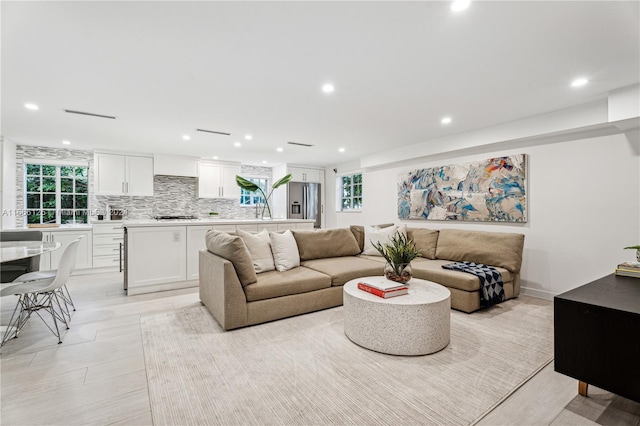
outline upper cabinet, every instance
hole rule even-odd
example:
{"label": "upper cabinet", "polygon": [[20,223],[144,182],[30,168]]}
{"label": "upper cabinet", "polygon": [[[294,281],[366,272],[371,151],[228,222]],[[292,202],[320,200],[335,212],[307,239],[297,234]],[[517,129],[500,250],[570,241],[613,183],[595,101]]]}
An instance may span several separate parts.
{"label": "upper cabinet", "polygon": [[183,157],[179,156],[154,154],[154,174],[157,175],[180,176],[191,177],[198,177],[198,171],[199,159],[191,157]]}
{"label": "upper cabinet", "polygon": [[94,172],[95,185],[95,195],[101,195],[153,196],[153,157],[133,156],[105,153],[94,153],[95,173]]}
{"label": "upper cabinet", "polygon": [[225,198],[240,199],[240,187],[236,184],[235,176],[241,174],[241,169],[240,165],[214,163],[206,161],[201,161],[199,166],[198,189],[198,198]]}
{"label": "upper cabinet", "polygon": [[292,181],[297,182],[308,182],[323,183],[321,179],[321,170],[319,169],[306,168],[296,167],[292,167],[288,166],[287,169],[288,173],[292,174]]}

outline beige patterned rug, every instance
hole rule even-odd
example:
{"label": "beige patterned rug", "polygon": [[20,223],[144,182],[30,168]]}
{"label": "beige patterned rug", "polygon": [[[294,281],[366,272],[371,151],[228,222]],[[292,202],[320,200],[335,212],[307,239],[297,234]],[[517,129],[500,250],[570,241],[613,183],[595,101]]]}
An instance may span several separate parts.
{"label": "beige patterned rug", "polygon": [[451,342],[444,350],[432,355],[413,357],[392,356],[373,352],[355,345],[344,335],[342,307],[327,310],[224,333],[204,307],[195,307],[175,312],[143,317],[141,321],[146,365],[154,425],[401,425],[411,424],[430,425],[468,425],[477,421],[553,359],[553,314],[551,302],[522,296],[485,311],[469,314],[452,311]]}

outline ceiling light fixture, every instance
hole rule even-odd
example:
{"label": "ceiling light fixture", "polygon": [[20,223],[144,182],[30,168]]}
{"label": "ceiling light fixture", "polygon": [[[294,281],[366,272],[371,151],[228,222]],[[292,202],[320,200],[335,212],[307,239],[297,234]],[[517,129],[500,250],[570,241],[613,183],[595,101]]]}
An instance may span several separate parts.
{"label": "ceiling light fixture", "polygon": [[187,141],[191,139],[192,138],[188,135],[183,135],[182,138],[183,140]]}
{"label": "ceiling light fixture", "polygon": [[442,117],[441,123],[444,124],[450,124],[452,122],[452,118],[450,117],[444,117],[443,119]]}
{"label": "ceiling light fixture", "polygon": [[470,4],[470,0],[456,0],[452,3],[451,8],[451,10],[455,12],[463,11],[464,10],[468,8]]}
{"label": "ceiling light fixture", "polygon": [[241,147],[241,143],[239,142],[235,142],[234,145],[236,147]]}
{"label": "ceiling light fixture", "polygon": [[345,148],[342,147],[337,150],[342,153],[345,152]]}
{"label": "ceiling light fixture", "polygon": [[275,150],[277,150],[277,152],[283,152],[283,148],[281,147],[279,147]]}
{"label": "ceiling light fixture", "polygon": [[224,132],[211,130],[197,128],[196,131],[210,133],[222,135],[228,136],[232,134]]}
{"label": "ceiling light fixture", "polygon": [[579,79],[575,79],[571,84],[572,87],[579,87],[585,85],[589,82],[589,80],[585,78],[577,78]]}
{"label": "ceiling light fixture", "polygon": [[114,119],[114,120],[118,117],[106,115],[93,113],[81,111],[74,110],[64,109],[64,111],[71,114],[75,114],[89,116],[101,118],[112,119]]}
{"label": "ceiling light fixture", "polygon": [[25,106],[25,108],[32,110],[37,110],[40,108],[35,104],[31,103],[27,103],[23,106]]}
{"label": "ceiling light fixture", "polygon": [[325,93],[330,93],[334,92],[335,88],[332,84],[328,83],[322,86],[322,91]]}
{"label": "ceiling light fixture", "polygon": [[67,140],[64,140],[63,139],[62,144],[66,145],[70,145],[71,143],[71,142]]}
{"label": "ceiling light fixture", "polygon": [[216,160],[220,157],[216,156],[211,157],[215,160]]}
{"label": "ceiling light fixture", "polygon": [[245,140],[252,140],[252,135],[248,134],[244,136]]}
{"label": "ceiling light fixture", "polygon": [[267,164],[267,162],[268,161],[264,160],[263,159],[262,164]]}

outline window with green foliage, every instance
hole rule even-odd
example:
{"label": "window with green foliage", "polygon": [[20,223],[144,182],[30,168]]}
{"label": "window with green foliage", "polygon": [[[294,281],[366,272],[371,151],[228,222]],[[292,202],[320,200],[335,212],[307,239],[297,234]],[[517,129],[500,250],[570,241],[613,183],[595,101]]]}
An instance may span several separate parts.
{"label": "window with green foliage", "polygon": [[343,211],[360,210],[362,207],[362,173],[356,173],[358,174],[346,175],[339,178],[339,190],[341,190],[340,197],[340,210]]}
{"label": "window with green foliage", "polygon": [[[242,205],[251,206],[249,205],[263,204],[265,203],[265,199],[257,190],[253,192],[248,191],[245,189],[241,188],[240,203]],[[251,178],[247,177],[246,179],[256,184],[266,193],[268,193],[267,188],[268,178],[263,178],[255,177]]]}
{"label": "window with green foliage", "polygon": [[25,168],[25,204],[27,212],[27,223],[55,223],[59,224],[76,223],[88,223],[88,168],[77,166],[64,166],[26,163]]}

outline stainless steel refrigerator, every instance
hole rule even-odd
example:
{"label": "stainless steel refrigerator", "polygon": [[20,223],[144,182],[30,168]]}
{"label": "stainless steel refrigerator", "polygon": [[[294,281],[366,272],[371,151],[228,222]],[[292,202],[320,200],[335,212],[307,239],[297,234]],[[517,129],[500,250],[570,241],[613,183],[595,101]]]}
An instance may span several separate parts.
{"label": "stainless steel refrigerator", "polygon": [[315,220],[314,228],[321,228],[321,210],[320,189],[321,185],[317,183],[291,182],[288,185],[288,201],[287,218],[294,219],[311,219]]}

